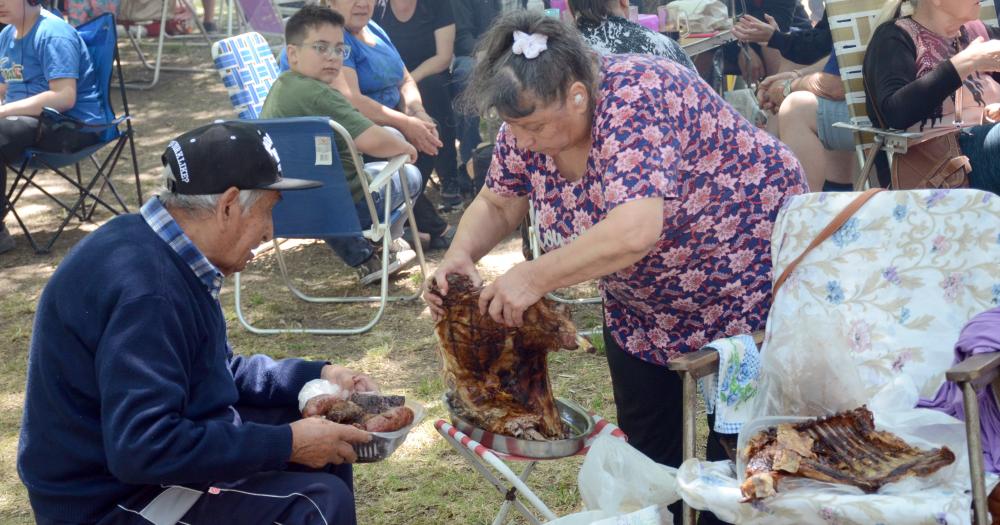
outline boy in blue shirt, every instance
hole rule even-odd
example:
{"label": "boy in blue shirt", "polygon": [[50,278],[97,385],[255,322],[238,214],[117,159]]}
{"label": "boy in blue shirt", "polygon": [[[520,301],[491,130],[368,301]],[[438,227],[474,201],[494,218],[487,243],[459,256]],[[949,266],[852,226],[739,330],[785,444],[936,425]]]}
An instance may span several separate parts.
{"label": "boy in blue shirt", "polygon": [[0,160],[3,164],[0,174],[0,253],[11,250],[14,244],[2,221],[6,214],[6,164],[18,165],[25,150],[30,147],[51,151],[74,151],[98,142],[100,137],[96,134],[68,129],[38,134],[39,116],[47,106],[85,123],[106,123],[101,106],[95,68],[83,40],[73,27],[57,16],[28,0],[0,0],[0,22],[8,24],[0,33],[0,98],[4,99],[0,107]]}

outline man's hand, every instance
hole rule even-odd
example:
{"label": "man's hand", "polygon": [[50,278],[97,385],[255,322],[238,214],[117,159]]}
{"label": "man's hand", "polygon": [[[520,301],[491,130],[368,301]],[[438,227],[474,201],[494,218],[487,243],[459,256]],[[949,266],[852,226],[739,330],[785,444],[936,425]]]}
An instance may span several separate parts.
{"label": "man's hand", "polygon": [[342,366],[334,365],[325,365],[321,372],[321,378],[339,386],[346,391],[350,393],[357,392],[377,392],[379,389],[375,381],[367,375]]}
{"label": "man's hand", "polygon": [[354,463],[357,458],[352,445],[366,443],[371,440],[371,434],[351,426],[334,423],[321,417],[312,417],[299,420],[291,423],[292,435],[292,452],[289,461],[312,468],[322,468],[329,464]]}
{"label": "man's hand", "polygon": [[741,42],[753,42],[763,44],[767,44],[773,34],[779,30],[778,25],[774,18],[765,13],[766,23],[748,14],[742,15],[734,26],[732,30],[733,35]]}

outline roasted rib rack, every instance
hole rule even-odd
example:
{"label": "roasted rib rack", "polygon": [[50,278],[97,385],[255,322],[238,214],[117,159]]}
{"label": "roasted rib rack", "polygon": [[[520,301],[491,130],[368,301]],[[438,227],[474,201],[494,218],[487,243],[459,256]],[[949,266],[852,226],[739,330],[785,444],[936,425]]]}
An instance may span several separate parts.
{"label": "roasted rib rack", "polygon": [[873,416],[866,406],[823,418],[796,424],[784,424],[761,432],[753,437],[743,452],[748,459],[746,469],[746,480],[740,487],[746,502],[775,495],[779,479],[786,477],[802,477],[828,482],[853,485],[871,494],[886,484],[911,476],[927,476],[955,461],[954,453],[946,447],[925,451],[914,448],[892,433],[875,430]]}
{"label": "roasted rib rack", "polygon": [[450,390],[449,399],[453,409],[465,420],[489,432],[525,439],[540,440],[565,438],[565,431],[554,400],[547,365],[547,353],[563,348],[577,349],[576,329],[563,309],[544,298],[524,311],[522,327],[513,328],[497,323],[487,314],[480,314],[478,303],[480,291],[465,275],[451,274],[448,278],[448,293],[444,296],[433,285],[431,291],[442,297],[445,314],[435,325],[444,363],[446,383]]}

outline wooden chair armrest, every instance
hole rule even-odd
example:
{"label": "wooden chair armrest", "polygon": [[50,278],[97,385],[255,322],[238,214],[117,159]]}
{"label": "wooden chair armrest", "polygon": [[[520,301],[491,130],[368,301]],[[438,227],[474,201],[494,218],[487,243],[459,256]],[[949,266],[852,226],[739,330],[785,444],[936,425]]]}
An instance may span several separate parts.
{"label": "wooden chair armrest", "polygon": [[964,383],[971,382],[978,385],[984,384],[991,381],[1000,374],[1000,352],[982,354],[974,355],[955,365],[946,372],[946,379],[956,383]]}
{"label": "wooden chair armrest", "polygon": [[683,354],[669,361],[667,365],[668,369],[679,372],[691,374],[695,380],[696,379],[718,372],[719,355],[716,350],[707,348],[693,352]]}

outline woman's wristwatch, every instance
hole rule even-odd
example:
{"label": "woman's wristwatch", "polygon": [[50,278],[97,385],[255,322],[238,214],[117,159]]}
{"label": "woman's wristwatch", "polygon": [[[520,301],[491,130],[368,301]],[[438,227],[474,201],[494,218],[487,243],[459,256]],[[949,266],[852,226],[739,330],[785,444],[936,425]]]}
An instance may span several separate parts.
{"label": "woman's wristwatch", "polygon": [[793,90],[792,88],[795,78],[790,78],[785,81],[783,87],[783,97],[787,98]]}

